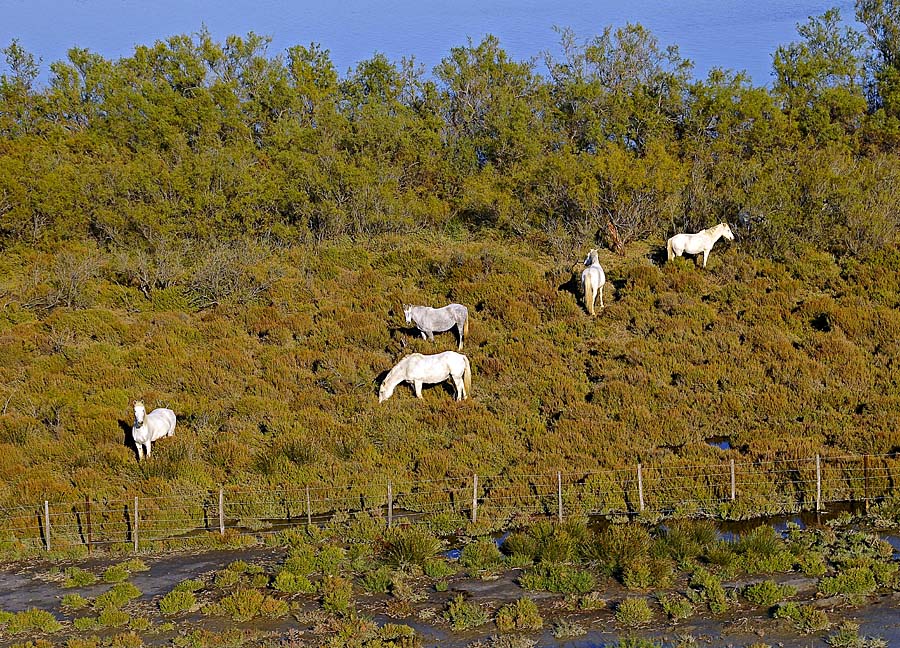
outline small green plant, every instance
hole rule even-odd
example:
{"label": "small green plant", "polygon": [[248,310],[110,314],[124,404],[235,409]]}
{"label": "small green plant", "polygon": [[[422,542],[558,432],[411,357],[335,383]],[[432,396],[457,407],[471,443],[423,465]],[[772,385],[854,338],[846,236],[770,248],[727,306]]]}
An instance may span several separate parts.
{"label": "small green plant", "polygon": [[742,591],[743,596],[750,602],[756,605],[766,607],[770,607],[783,600],[796,594],[796,588],[789,585],[779,585],[770,579],[759,583],[748,585]]}
{"label": "small green plant", "polygon": [[471,575],[480,571],[492,571],[498,569],[503,563],[503,556],[492,539],[484,538],[468,544],[463,549],[460,558],[460,564],[468,570]]}
{"label": "small green plant", "polygon": [[126,625],[130,619],[130,615],[125,611],[112,607],[107,607],[102,609],[97,618],[97,621],[100,626],[111,628],[120,627]]}
{"label": "small green plant", "polygon": [[269,616],[274,617],[281,616],[287,612],[287,606],[284,602],[265,595],[257,589],[242,588],[223,598],[219,603],[206,605],[203,610],[204,614],[230,617],[233,621],[245,622],[260,616]]}
{"label": "small green plant", "polygon": [[599,591],[591,591],[580,597],[578,604],[579,608],[583,610],[600,610],[605,609],[607,605],[607,601],[604,599]]}
{"label": "small green plant", "polygon": [[424,566],[425,562],[435,556],[440,549],[441,543],[430,531],[423,527],[413,526],[393,530],[386,539],[387,543],[384,552],[384,559],[387,563],[404,569],[412,565]]}
{"label": "small green plant", "polygon": [[853,603],[860,603],[864,597],[870,595],[876,590],[877,586],[872,570],[866,567],[849,568],[833,577],[824,577],[820,580],[818,589],[820,593],[826,596],[843,595],[847,596]]}
{"label": "small green plant", "polygon": [[801,572],[806,576],[818,578],[827,574],[827,564],[825,559],[821,552],[815,551],[805,551],[800,556],[797,561],[798,566]]}
{"label": "small green plant", "polygon": [[30,608],[24,611],[16,613],[9,617],[5,628],[6,632],[13,635],[33,631],[47,633],[54,633],[60,630],[62,626],[52,613],[36,608]]}
{"label": "small green plant", "polygon": [[109,567],[103,572],[102,579],[104,582],[111,583],[119,583],[127,580],[129,576],[129,572],[127,568],[120,564],[121,565],[114,565]]}
{"label": "small green plant", "polygon": [[170,615],[189,610],[195,606],[197,602],[196,596],[192,591],[188,591],[175,589],[162,597],[159,601],[159,608],[161,613],[165,615]]}
{"label": "small green plant", "polygon": [[120,608],[129,601],[139,597],[142,593],[139,588],[128,582],[123,582],[115,585],[108,591],[96,597],[93,602],[94,609],[99,610],[110,608]]}
{"label": "small green plant", "polygon": [[198,579],[187,579],[180,582],[173,588],[173,591],[186,592],[196,592],[203,588],[203,582]]}
{"label": "small green plant", "polygon": [[838,627],[837,631],[825,639],[826,643],[833,648],[887,648],[888,644],[884,639],[876,637],[864,637],[859,634],[859,624],[848,621],[843,621]]}
{"label": "small green plant", "polygon": [[437,581],[434,586],[435,587],[435,591],[440,592],[444,592],[448,591],[449,585],[447,581]]}
{"label": "small green plant", "polygon": [[326,577],[320,583],[320,589],[322,593],[322,604],[324,609],[328,611],[343,615],[349,613],[351,607],[353,596],[353,591],[352,584],[349,580],[339,577]]}
{"label": "small green plant", "polygon": [[672,621],[677,622],[688,618],[694,614],[694,608],[691,602],[681,594],[673,593],[659,595],[658,599],[664,612]]}
{"label": "small green plant", "polygon": [[787,602],[780,605],[776,608],[773,616],[777,619],[786,619],[792,622],[795,628],[802,633],[807,634],[824,630],[828,628],[829,624],[828,618],[824,611],[813,607],[809,605],[802,605],[795,602]]}
{"label": "small green plant", "polygon": [[710,611],[716,614],[724,613],[728,607],[728,599],[720,579],[706,570],[698,567],[692,575],[690,579],[690,584],[691,588],[688,591],[688,597],[695,603],[705,602],[709,607]]}
{"label": "small green plant", "polygon": [[647,600],[643,598],[629,597],[620,602],[616,608],[615,615],[616,620],[625,627],[636,628],[647,624],[653,619],[653,613]]}
{"label": "small green plant", "polygon": [[118,565],[131,573],[149,571],[149,567],[141,558],[133,558],[118,564]]}
{"label": "small green plant", "polygon": [[284,569],[276,573],[272,586],[275,590],[287,593],[305,593],[310,594],[316,592],[316,587],[305,575]]}
{"label": "small green plant", "polygon": [[64,573],[65,579],[62,586],[66,588],[83,587],[90,586],[97,582],[97,577],[92,573],[77,567],[68,567]]}
{"label": "small green plant", "polygon": [[71,610],[83,609],[89,605],[89,601],[78,593],[64,595],[61,602],[62,607]]}
{"label": "small green plant", "polygon": [[99,622],[96,617],[90,617],[87,616],[83,617],[74,618],[73,624],[76,629],[80,631],[89,631],[94,630],[100,627]]}
{"label": "small green plant", "polygon": [[361,581],[362,586],[367,592],[378,593],[389,593],[392,580],[392,570],[388,567],[381,567],[364,575]]}
{"label": "small green plant", "polygon": [[487,614],[478,604],[465,601],[462,595],[458,595],[448,603],[447,607],[443,614],[444,618],[448,621],[453,629],[459,631],[474,628],[485,624],[488,620]]}
{"label": "small green plant", "polygon": [[588,571],[567,565],[552,563],[541,563],[533,569],[526,572],[519,579],[520,584],[524,589],[539,590],[560,593],[585,594],[595,588],[596,578]]}
{"label": "small green plant", "polygon": [[554,624],[552,632],[554,637],[558,639],[563,639],[581,636],[587,634],[587,630],[582,626],[576,622],[563,619]]}
{"label": "small green plant", "polygon": [[146,617],[134,617],[130,620],[129,625],[129,629],[135,632],[145,632],[149,630],[152,626],[151,621]]}
{"label": "small green plant", "polygon": [[423,568],[424,573],[431,578],[438,579],[442,579],[456,574],[458,569],[455,565],[444,559],[440,558],[434,558],[424,561]]}
{"label": "small green plant", "polygon": [[502,632],[506,632],[514,630],[537,630],[543,627],[543,620],[537,606],[532,600],[525,598],[521,598],[513,604],[505,605],[499,609],[494,620],[498,629]]}

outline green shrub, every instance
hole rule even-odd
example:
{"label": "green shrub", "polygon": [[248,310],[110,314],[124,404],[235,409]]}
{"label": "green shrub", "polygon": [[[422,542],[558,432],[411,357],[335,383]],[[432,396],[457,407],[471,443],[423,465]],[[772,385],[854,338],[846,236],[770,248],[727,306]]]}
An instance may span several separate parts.
{"label": "green shrub", "polygon": [[877,586],[872,570],[864,567],[848,569],[839,573],[833,577],[824,577],[820,580],[818,590],[823,596],[846,595],[855,601],[871,594],[876,590]]}
{"label": "green shrub", "polygon": [[75,628],[80,631],[87,631],[94,630],[100,627],[100,623],[96,617],[79,617],[74,619],[73,624]]}
{"label": "green shrub", "polygon": [[692,575],[689,582],[691,587],[688,591],[689,598],[695,603],[702,602],[706,602],[711,612],[718,614],[725,612],[728,607],[728,599],[723,587],[719,578],[702,568],[698,568]]}
{"label": "green shrub", "polygon": [[16,613],[8,618],[5,628],[6,632],[13,635],[28,632],[33,632],[54,633],[60,630],[62,626],[52,613],[36,608],[30,608],[24,611]]}
{"label": "green shrub", "polygon": [[260,616],[279,617],[287,613],[287,606],[284,602],[264,594],[258,590],[242,588],[225,597],[218,603],[210,604],[203,608],[204,614],[230,617],[233,621],[245,622]]}
{"label": "green shrub", "polygon": [[563,619],[554,624],[552,632],[553,636],[558,639],[563,639],[581,636],[587,634],[587,630],[577,622],[567,620]]}
{"label": "green shrub", "polygon": [[859,624],[848,621],[842,621],[836,632],[826,638],[826,643],[833,648],[887,648],[888,644],[884,639],[872,637],[864,637],[859,634]]}
{"label": "green shrub", "polygon": [[606,608],[607,602],[598,591],[591,591],[581,596],[578,601],[579,608],[583,610],[601,610]]}
{"label": "green shrub", "polygon": [[203,582],[198,579],[187,579],[180,582],[173,588],[173,591],[186,592],[196,592],[203,588]]}
{"label": "green shrub", "polygon": [[272,586],[275,590],[291,594],[302,593],[310,594],[316,592],[316,586],[304,575],[283,569],[276,573]]}
{"label": "green shrub", "polygon": [[413,565],[424,566],[425,562],[435,556],[441,547],[441,542],[425,528],[417,526],[394,529],[386,538],[386,546],[384,552],[384,559],[388,563],[401,568],[405,568]]}
{"label": "green shrub", "polygon": [[827,563],[822,553],[815,551],[805,551],[799,558],[797,562],[800,570],[804,575],[817,578],[827,574]]}
{"label": "green shrub", "polygon": [[367,592],[378,593],[386,593],[390,591],[393,573],[391,569],[387,567],[381,567],[364,575],[361,583]]}
{"label": "green shrub", "polygon": [[750,602],[759,606],[770,607],[783,600],[796,594],[796,588],[789,585],[779,585],[773,581],[767,580],[759,583],[748,585],[743,588],[742,595]]}
{"label": "green shrub", "polygon": [[97,577],[92,573],[77,567],[68,567],[64,573],[65,579],[62,586],[66,588],[80,587],[84,587],[92,585],[98,581]]}
{"label": "green shrub", "polygon": [[490,539],[480,539],[465,546],[462,551],[460,558],[460,563],[472,573],[485,570],[490,571],[498,569],[503,563],[503,556],[497,547],[495,542]]}
{"label": "green shrub", "polygon": [[589,572],[572,566],[550,563],[542,563],[522,575],[519,579],[519,583],[523,588],[527,589],[569,594],[584,594],[595,588],[596,578]]}
{"label": "green shrub", "polygon": [[431,578],[438,579],[443,579],[457,574],[457,566],[442,558],[434,558],[425,561],[423,565],[423,570],[425,574]]}
{"label": "green shrub", "polygon": [[635,628],[649,623],[653,617],[653,613],[648,602],[645,598],[635,598],[626,598],[617,605],[615,613],[615,617],[618,622],[624,626],[631,628]]}
{"label": "green shrub", "polygon": [[118,564],[118,566],[123,568],[131,573],[149,571],[149,567],[141,558],[133,558]]}
{"label": "green shrub", "polygon": [[824,630],[828,628],[829,622],[825,612],[809,605],[802,605],[795,602],[787,602],[778,606],[773,614],[776,619],[787,619],[791,621],[796,629],[802,633],[807,634]]}
{"label": "green shrub", "polygon": [[149,630],[152,626],[151,622],[148,618],[144,617],[133,617],[129,623],[129,629],[136,632],[145,632]]}
{"label": "green shrub", "polygon": [[504,605],[498,611],[495,618],[495,622],[498,629],[502,632],[506,632],[514,630],[537,630],[543,627],[543,620],[537,606],[532,600],[525,598],[521,598],[513,604]]}
{"label": "green shrub", "polygon": [[413,628],[407,625],[387,623],[377,630],[377,636],[384,648],[421,648],[422,642]]}
{"label": "green shrub", "polygon": [[672,621],[677,622],[681,620],[686,619],[693,615],[694,611],[693,605],[688,599],[681,595],[676,593],[667,593],[659,596],[658,599],[664,612]]}
{"label": "green shrub", "polygon": [[320,590],[322,593],[322,604],[324,609],[328,611],[343,615],[348,613],[352,604],[353,594],[352,582],[340,577],[326,577],[320,583]]}
{"label": "green shrub", "polygon": [[128,579],[129,575],[129,571],[122,565],[114,565],[107,568],[102,575],[102,581],[109,583],[119,583]]}
{"label": "green shrub", "polygon": [[67,594],[63,596],[61,604],[63,608],[74,610],[82,609],[89,605],[89,600],[76,593],[72,594]]}
{"label": "green shrub", "polygon": [[601,571],[611,576],[618,576],[621,572],[625,565],[638,563],[648,557],[652,543],[652,538],[648,530],[642,525],[635,523],[620,525],[612,525],[586,544],[583,550],[586,558],[597,562]]}
{"label": "green shrub", "polygon": [[325,545],[319,549],[316,554],[315,563],[316,569],[323,574],[335,576],[339,574],[346,560],[346,552],[343,548],[332,545]]}
{"label": "green shrub", "polygon": [[99,637],[93,636],[95,637],[81,638],[71,637],[66,641],[65,648],[100,648],[101,645]]}
{"label": "green shrub", "polygon": [[99,610],[110,608],[120,608],[127,603],[132,600],[139,597],[142,593],[139,588],[128,582],[123,582],[115,585],[108,591],[96,597],[93,602],[94,609]]}
{"label": "green shrub", "polygon": [[444,618],[448,621],[453,629],[459,631],[470,629],[483,625],[488,621],[487,613],[476,603],[469,602],[465,601],[462,595],[458,595],[448,603],[446,610],[443,613]]}
{"label": "green shrub", "polygon": [[434,584],[435,591],[440,592],[445,592],[449,590],[449,585],[447,581],[439,581]]}
{"label": "green shrub", "polygon": [[106,607],[101,610],[97,618],[97,621],[100,626],[112,628],[124,626],[130,621],[130,615],[126,612],[114,607]]}
{"label": "green shrub", "polygon": [[191,591],[181,590],[175,589],[162,597],[159,602],[159,608],[162,614],[166,615],[170,615],[189,610],[195,606],[197,602],[195,594]]}

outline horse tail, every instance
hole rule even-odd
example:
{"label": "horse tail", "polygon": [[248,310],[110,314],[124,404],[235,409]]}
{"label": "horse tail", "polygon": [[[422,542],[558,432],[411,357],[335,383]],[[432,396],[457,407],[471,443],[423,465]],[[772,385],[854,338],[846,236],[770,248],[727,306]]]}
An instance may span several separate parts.
{"label": "horse tail", "polygon": [[667,260],[671,262],[674,258],[674,252],[673,247],[672,238],[667,239]]}
{"label": "horse tail", "polygon": [[594,315],[593,296],[593,283],[591,274],[587,273],[582,276],[583,294],[584,303],[587,310],[590,315]]}
{"label": "horse tail", "polygon": [[463,376],[465,395],[464,397],[467,398],[471,395],[471,380],[472,374],[470,361],[469,361],[468,357],[464,356],[465,360],[465,364]]}

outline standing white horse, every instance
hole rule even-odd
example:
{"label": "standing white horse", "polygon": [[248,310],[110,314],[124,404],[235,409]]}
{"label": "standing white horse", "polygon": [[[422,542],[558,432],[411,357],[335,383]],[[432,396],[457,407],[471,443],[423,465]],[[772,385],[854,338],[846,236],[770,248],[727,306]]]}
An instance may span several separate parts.
{"label": "standing white horse", "polygon": [[695,234],[678,234],[668,239],[667,244],[668,261],[672,261],[676,256],[680,256],[684,253],[693,254],[703,254],[702,268],[706,266],[707,259],[710,251],[719,238],[723,236],[727,239],[733,241],[734,236],[727,223],[721,223],[713,227],[701,231]]}
{"label": "standing white horse", "polygon": [[414,323],[421,333],[423,338],[433,342],[433,333],[447,331],[456,326],[459,338],[458,345],[458,350],[462,350],[464,336],[468,334],[468,311],[466,307],[460,304],[452,303],[441,308],[435,308],[423,306],[404,305],[403,309],[407,324]]}
{"label": "standing white horse", "polygon": [[584,263],[587,267],[582,271],[581,278],[585,307],[590,315],[595,315],[594,303],[599,291],[600,301],[600,308],[604,308],[603,297],[603,287],[606,281],[605,274],[599,262],[597,249],[591,249]]}
{"label": "standing white horse", "polygon": [[417,398],[422,398],[422,383],[438,383],[452,378],[456,391],[456,400],[463,400],[471,394],[471,368],[469,360],[465,355],[451,351],[447,351],[438,354],[428,355],[413,353],[401,359],[389,372],[380,386],[379,395],[379,403],[390,398],[398,384],[404,381],[412,383]]}
{"label": "standing white horse", "polygon": [[137,449],[139,461],[143,458],[143,450],[146,449],[146,456],[151,457],[151,443],[163,437],[173,436],[176,423],[176,417],[172,409],[158,408],[147,414],[144,404],[140,399],[133,403],[135,419],[132,429],[132,435]]}

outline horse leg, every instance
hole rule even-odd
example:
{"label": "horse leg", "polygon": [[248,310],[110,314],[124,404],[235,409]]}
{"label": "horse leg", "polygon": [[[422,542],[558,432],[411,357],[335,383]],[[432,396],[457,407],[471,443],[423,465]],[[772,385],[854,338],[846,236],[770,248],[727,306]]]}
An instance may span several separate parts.
{"label": "horse leg", "polygon": [[455,376],[451,376],[453,380],[456,391],[456,400],[460,401],[466,398],[465,390],[463,381],[461,376],[459,377]]}
{"label": "horse leg", "polygon": [[427,338],[429,342],[434,342],[433,331],[429,330],[428,332],[427,330]]}
{"label": "horse leg", "polygon": [[600,308],[602,309],[604,308],[603,295],[603,286],[601,285],[598,290],[599,291],[600,303]]}
{"label": "horse leg", "polygon": [[704,250],[703,255],[703,260],[702,267],[704,268],[706,267],[709,250]]}
{"label": "horse leg", "polygon": [[459,338],[458,347],[458,351],[461,351],[463,347],[463,335],[464,337],[463,329],[463,325],[459,324],[457,324],[457,329]]}
{"label": "horse leg", "polygon": [[143,458],[143,445],[137,442],[135,444],[137,452],[139,463]]}
{"label": "horse leg", "polygon": [[145,445],[146,455],[149,459],[151,456],[151,441],[147,441],[144,445]]}
{"label": "horse leg", "polygon": [[427,335],[425,331],[420,331],[421,337],[424,339],[422,340],[426,340],[428,339]]}
{"label": "horse leg", "polygon": [[422,387],[423,385],[422,381],[414,381],[413,386],[414,384],[414,389],[416,397],[420,399],[423,398],[422,393]]}

